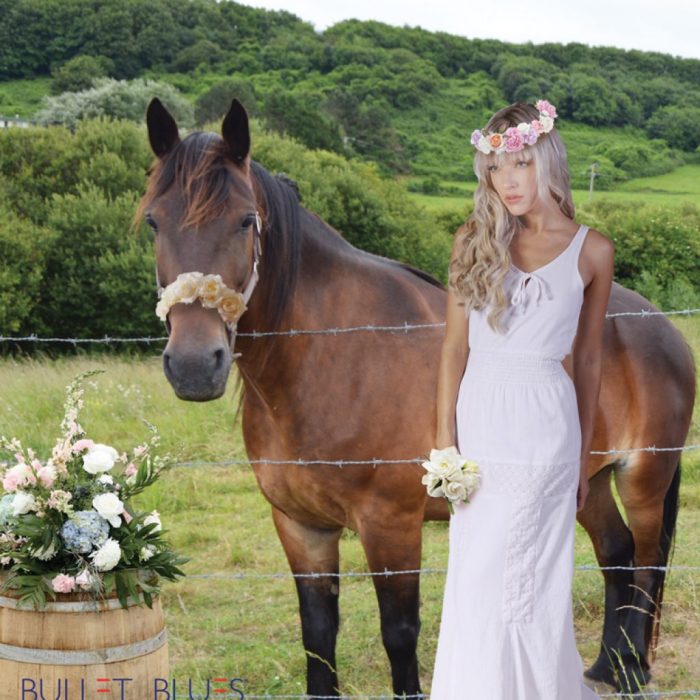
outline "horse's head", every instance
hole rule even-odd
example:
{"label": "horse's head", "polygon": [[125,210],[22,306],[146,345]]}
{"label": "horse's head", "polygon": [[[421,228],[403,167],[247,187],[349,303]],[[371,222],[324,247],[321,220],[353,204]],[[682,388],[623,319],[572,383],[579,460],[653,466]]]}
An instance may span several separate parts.
{"label": "horse's head", "polygon": [[[242,292],[249,296],[255,283],[254,263],[260,251],[260,223],[251,176],[249,124],[245,109],[235,98],[222,124],[222,137],[212,133],[194,132],[181,141],[175,120],[156,97],[147,108],[147,121],[150,144],[157,158],[149,173],[147,188],[136,216],[144,217],[155,233],[156,272],[161,296],[159,310],[168,330],[169,339],[163,354],[164,372],[180,399],[202,401],[218,398],[224,393],[232,361],[237,316],[246,308]],[[202,280],[210,283],[206,290],[202,285]]]}

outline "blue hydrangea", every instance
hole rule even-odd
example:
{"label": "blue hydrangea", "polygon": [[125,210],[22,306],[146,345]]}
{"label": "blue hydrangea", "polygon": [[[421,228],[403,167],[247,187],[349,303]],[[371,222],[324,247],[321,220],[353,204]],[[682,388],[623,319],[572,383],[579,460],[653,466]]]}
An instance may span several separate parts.
{"label": "blue hydrangea", "polygon": [[5,527],[7,524],[9,519],[13,514],[13,508],[12,504],[14,499],[14,494],[6,494],[0,501],[0,527]]}
{"label": "blue hydrangea", "polygon": [[68,550],[73,552],[85,554],[91,552],[93,548],[100,548],[108,538],[109,532],[109,524],[95,510],[89,511],[78,511],[68,520],[63,524],[60,533]]}

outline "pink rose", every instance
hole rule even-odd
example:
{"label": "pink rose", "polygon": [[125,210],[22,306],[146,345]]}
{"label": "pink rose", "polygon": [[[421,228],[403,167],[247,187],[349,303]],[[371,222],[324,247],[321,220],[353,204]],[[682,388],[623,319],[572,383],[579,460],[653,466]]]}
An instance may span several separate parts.
{"label": "pink rose", "polygon": [[61,593],[69,593],[75,589],[76,581],[74,577],[63,574],[60,574],[51,580],[53,591]]}
{"label": "pink rose", "polygon": [[43,486],[47,488],[51,488],[52,487],[57,476],[55,468],[51,465],[45,465],[38,469],[37,474],[38,477]]}
{"label": "pink rose", "polygon": [[556,118],[557,116],[556,108],[552,105],[546,100],[539,100],[536,104],[536,108],[541,112],[552,118]]}
{"label": "pink rose", "polygon": [[531,127],[536,131],[538,135],[544,131],[544,127],[540,121],[538,120],[533,120],[531,123]]}
{"label": "pink rose", "polygon": [[510,128],[505,131],[505,143],[507,152],[513,152],[521,150],[524,145],[524,139],[522,134],[515,126]]}
{"label": "pink rose", "polygon": [[6,492],[13,492],[18,488],[21,478],[19,474],[15,472],[10,472],[5,475],[2,483],[3,487]]}
{"label": "pink rose", "polygon": [[94,442],[89,439],[82,439],[77,441],[73,444],[72,451],[75,453],[77,453],[90,448],[94,446]]}

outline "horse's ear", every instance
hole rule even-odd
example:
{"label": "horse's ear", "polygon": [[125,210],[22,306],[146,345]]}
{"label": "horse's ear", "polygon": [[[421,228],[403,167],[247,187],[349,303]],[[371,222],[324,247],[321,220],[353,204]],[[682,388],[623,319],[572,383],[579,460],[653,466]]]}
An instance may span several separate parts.
{"label": "horse's ear", "polygon": [[173,118],[157,97],[152,99],[148,107],[146,117],[148,129],[149,140],[155,155],[161,158],[171,151],[180,141],[177,124]]}
{"label": "horse's ear", "polygon": [[248,117],[247,113],[244,107],[238,99],[234,98],[222,124],[222,135],[231,156],[237,163],[242,164],[248,156],[250,149],[250,135]]}

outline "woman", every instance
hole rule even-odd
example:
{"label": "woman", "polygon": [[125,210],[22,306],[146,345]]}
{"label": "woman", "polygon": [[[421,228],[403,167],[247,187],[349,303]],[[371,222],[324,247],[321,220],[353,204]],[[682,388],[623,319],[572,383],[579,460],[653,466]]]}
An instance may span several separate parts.
{"label": "woman", "polygon": [[574,562],[573,546],[576,512],[584,507],[588,490],[587,464],[600,385],[603,325],[613,277],[614,245],[600,232],[575,223],[565,148],[553,125],[557,110],[543,99],[536,104],[516,103],[494,114],[484,129],[471,134],[476,151],[474,169],[478,179],[473,216],[457,231],[450,263],[446,330],[439,369],[436,448],[456,446],[461,455],[478,463],[482,482],[468,503],[456,503],[449,527],[449,558],[431,696],[434,700],[589,700],[599,697],[583,683],[583,664],[575,645],[571,591]]}

